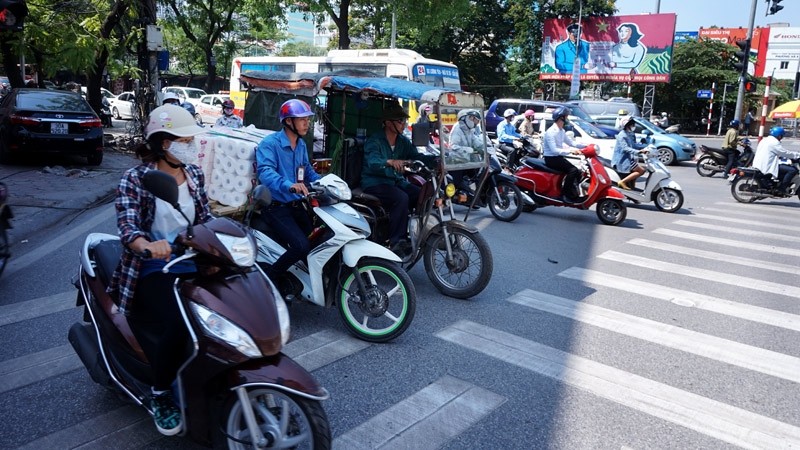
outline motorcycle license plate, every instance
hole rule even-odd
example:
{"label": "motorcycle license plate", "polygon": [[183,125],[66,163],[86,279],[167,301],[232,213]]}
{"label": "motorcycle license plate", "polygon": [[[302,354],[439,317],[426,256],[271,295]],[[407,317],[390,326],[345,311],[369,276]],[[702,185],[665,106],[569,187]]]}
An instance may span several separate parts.
{"label": "motorcycle license plate", "polygon": [[51,134],[68,134],[68,123],[59,123],[53,122],[55,123],[51,123]]}

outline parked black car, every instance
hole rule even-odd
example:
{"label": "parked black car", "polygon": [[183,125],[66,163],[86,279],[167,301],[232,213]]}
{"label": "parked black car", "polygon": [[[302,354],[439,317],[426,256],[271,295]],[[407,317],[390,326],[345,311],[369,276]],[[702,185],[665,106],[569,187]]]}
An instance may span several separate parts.
{"label": "parked black car", "polygon": [[100,165],[103,158],[103,130],[101,120],[82,96],[75,92],[30,88],[18,88],[13,90],[0,101],[0,160],[4,161],[16,155],[31,153],[60,153],[73,154],[87,157],[89,165]]}

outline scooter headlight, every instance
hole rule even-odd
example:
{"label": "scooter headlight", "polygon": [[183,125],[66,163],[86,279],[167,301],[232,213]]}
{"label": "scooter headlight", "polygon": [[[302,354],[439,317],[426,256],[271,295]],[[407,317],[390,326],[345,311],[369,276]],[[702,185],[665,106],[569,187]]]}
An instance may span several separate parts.
{"label": "scooter headlight", "polygon": [[241,267],[249,267],[255,264],[256,248],[255,242],[249,234],[243,237],[237,237],[220,233],[215,233],[216,236],[226,249],[231,255],[235,263]]}
{"label": "scooter headlight", "polygon": [[452,183],[448,183],[445,188],[445,193],[448,198],[451,198],[455,195],[456,189],[455,185]]}
{"label": "scooter headlight", "polygon": [[262,353],[255,344],[252,338],[243,330],[222,316],[211,310],[197,303],[190,302],[190,306],[192,311],[207,334],[220,340],[226,343],[241,353],[251,358],[257,358],[262,357]]}

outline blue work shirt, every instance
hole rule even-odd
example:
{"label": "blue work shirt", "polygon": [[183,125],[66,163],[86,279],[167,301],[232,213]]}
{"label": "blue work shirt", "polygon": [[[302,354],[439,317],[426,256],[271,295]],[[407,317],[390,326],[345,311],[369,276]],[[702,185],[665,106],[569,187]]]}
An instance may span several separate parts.
{"label": "blue work shirt", "polygon": [[517,131],[515,126],[507,120],[504,120],[498,124],[496,131],[497,136],[499,142],[506,143],[513,143],[514,139],[522,137]]}
{"label": "blue work shirt", "polygon": [[312,182],[322,178],[315,171],[309,162],[307,147],[302,138],[298,138],[296,146],[293,150],[285,130],[265,136],[256,149],[257,171],[259,182],[264,185],[270,190],[274,202],[286,203],[301,199],[302,195],[289,192],[290,187],[297,182],[297,167],[305,167],[304,183]]}

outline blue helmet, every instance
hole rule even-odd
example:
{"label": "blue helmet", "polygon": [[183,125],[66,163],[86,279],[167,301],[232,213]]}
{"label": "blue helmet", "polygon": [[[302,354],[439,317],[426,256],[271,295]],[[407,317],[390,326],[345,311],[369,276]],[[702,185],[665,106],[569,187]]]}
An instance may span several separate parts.
{"label": "blue helmet", "polygon": [[570,109],[564,106],[560,106],[552,112],[552,119],[554,122],[560,119],[562,119],[566,120],[570,114],[571,113]]}
{"label": "blue helmet", "polygon": [[785,131],[783,127],[779,126],[775,126],[770,129],[770,135],[778,139],[782,139],[785,135]]}
{"label": "blue helmet", "polygon": [[740,120],[736,119],[730,120],[729,127],[738,127],[740,124],[741,123]]}
{"label": "blue helmet", "polygon": [[196,111],[193,104],[187,101],[180,105],[182,107],[190,113],[193,117],[196,115]]}

